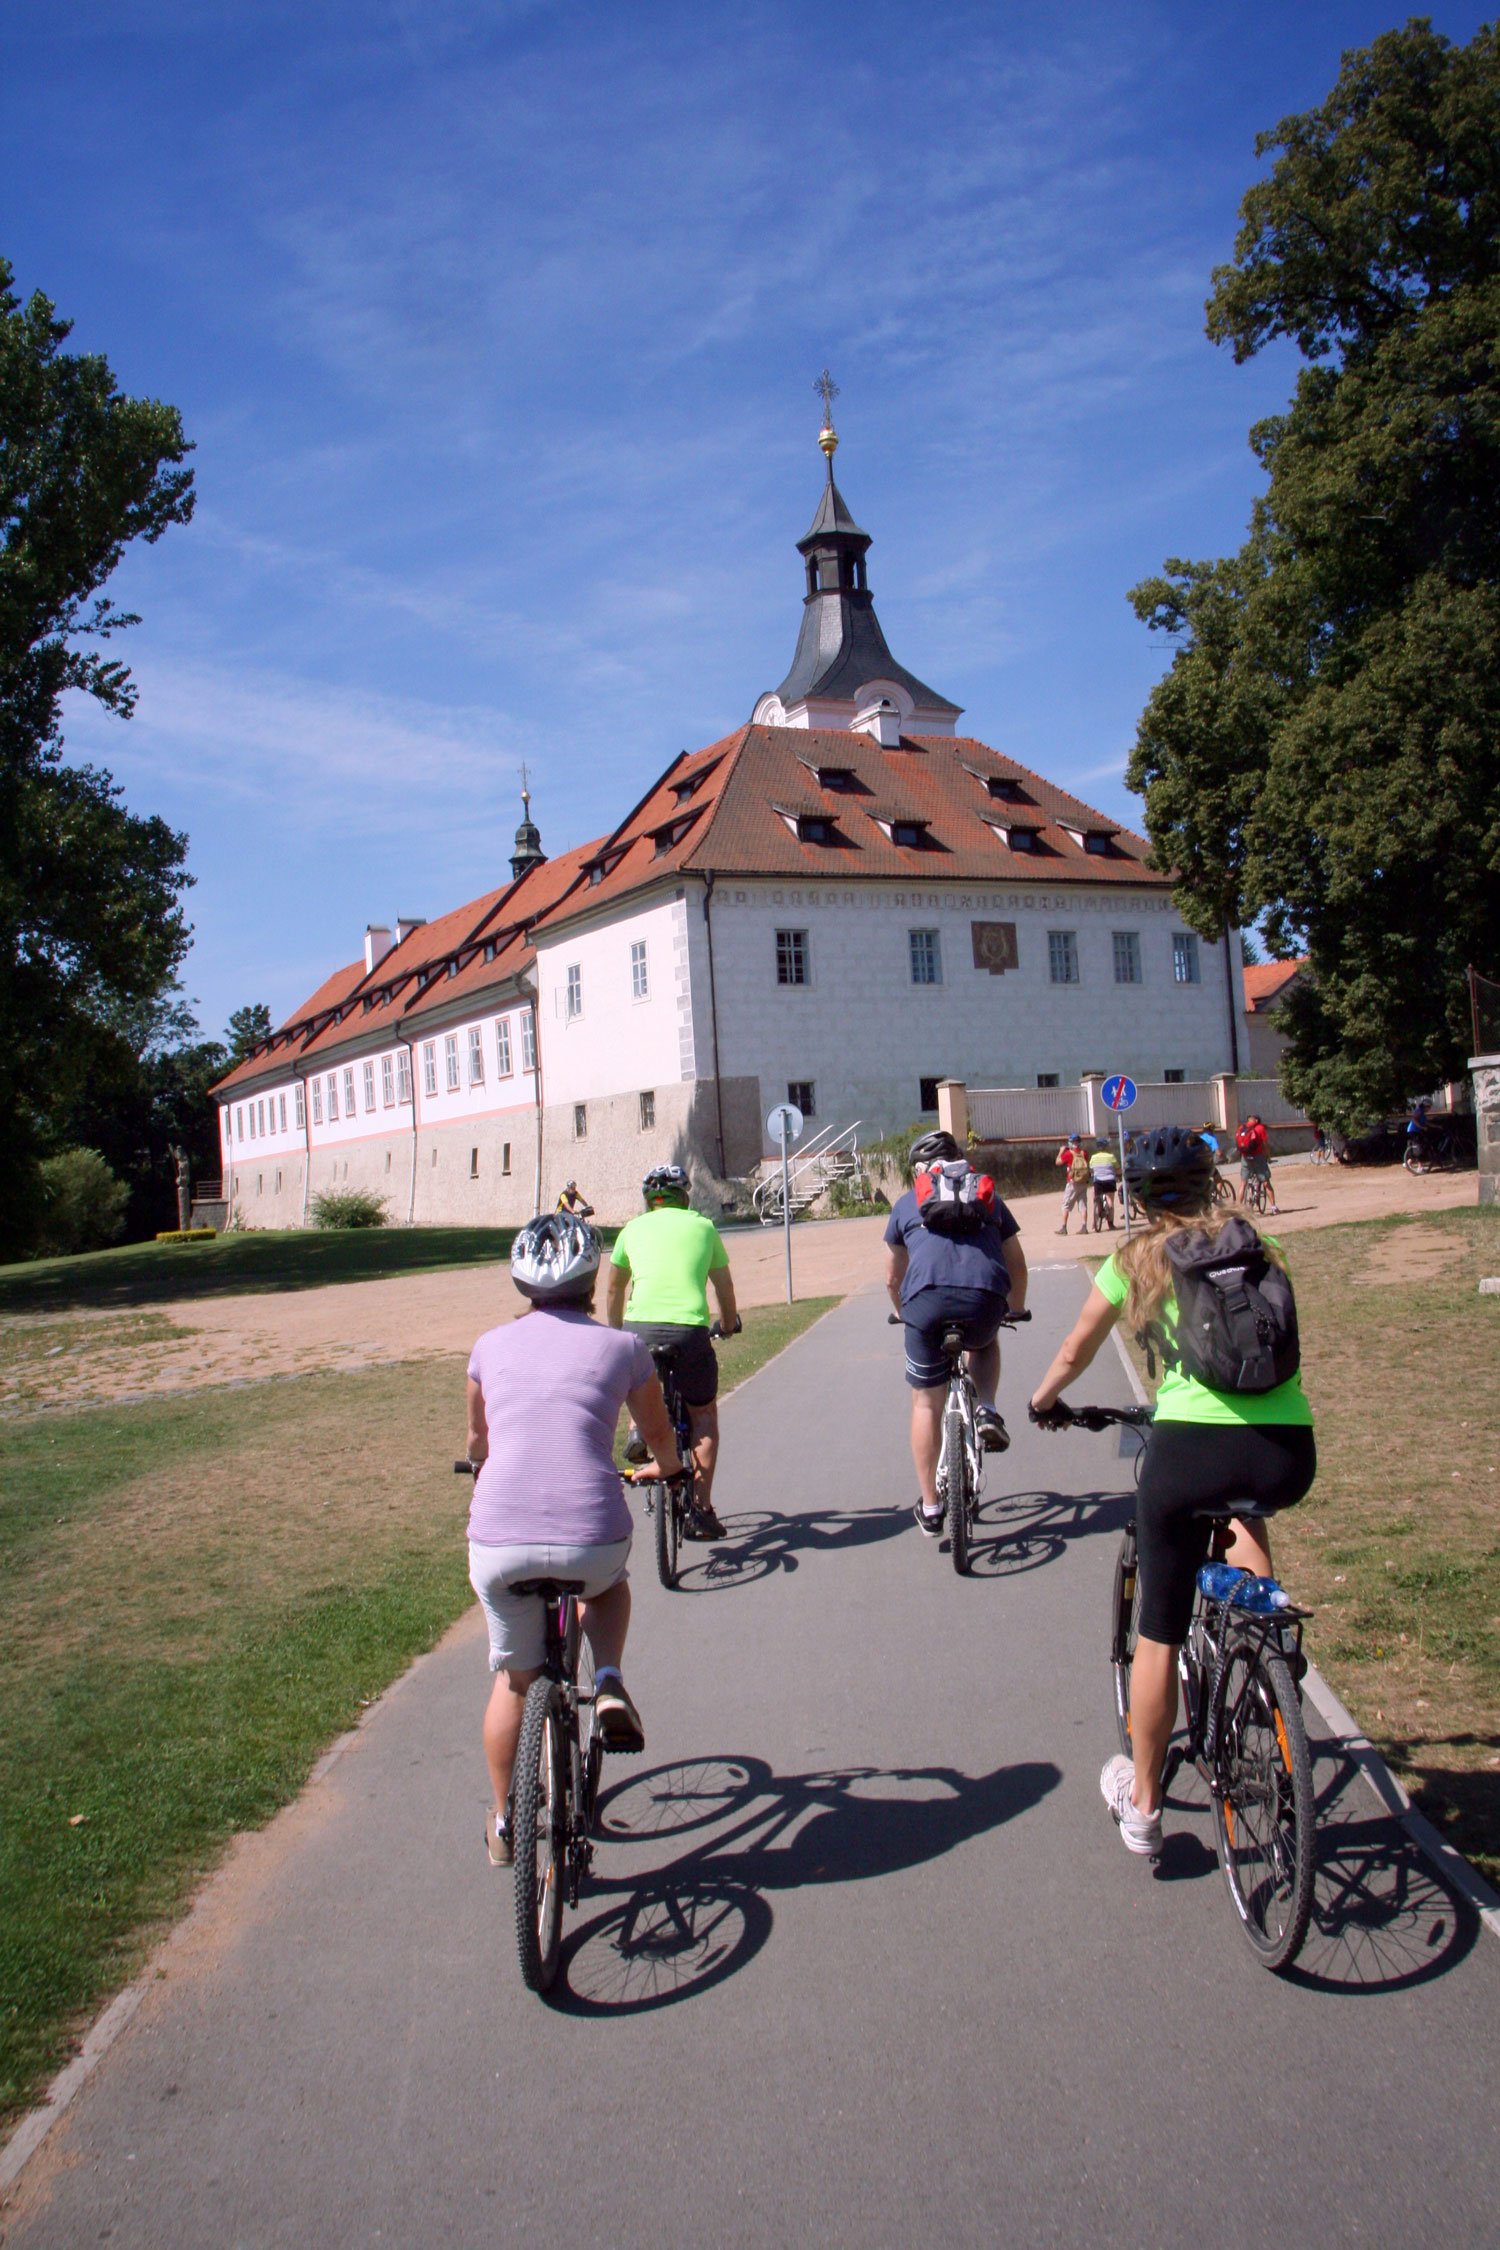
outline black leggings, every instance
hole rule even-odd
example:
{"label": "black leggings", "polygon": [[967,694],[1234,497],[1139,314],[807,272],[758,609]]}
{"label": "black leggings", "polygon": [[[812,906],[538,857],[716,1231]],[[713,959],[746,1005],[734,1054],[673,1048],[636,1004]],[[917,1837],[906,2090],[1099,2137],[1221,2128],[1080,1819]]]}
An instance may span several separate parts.
{"label": "black leggings", "polygon": [[1297,1503],[1311,1487],[1317,1466],[1313,1429],[1308,1425],[1164,1423],[1154,1425],[1143,1462],[1137,1501],[1141,1635],[1156,1641],[1178,1645],[1184,1639],[1192,1612],[1197,1569],[1207,1557],[1213,1525],[1193,1513],[1200,1508],[1254,1500],[1264,1509],[1280,1511]]}

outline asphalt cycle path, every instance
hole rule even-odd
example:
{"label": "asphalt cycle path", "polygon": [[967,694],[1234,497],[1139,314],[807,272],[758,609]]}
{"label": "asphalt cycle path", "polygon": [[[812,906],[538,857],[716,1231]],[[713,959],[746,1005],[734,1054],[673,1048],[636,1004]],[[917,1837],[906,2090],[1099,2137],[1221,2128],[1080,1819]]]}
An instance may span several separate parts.
{"label": "asphalt cycle path", "polygon": [[[878,1292],[851,1299],[727,1401],[719,1505],[732,1533],[666,1594],[641,1537],[628,1674],[648,1730],[646,1755],[608,1761],[595,1880],[567,1929],[554,2003],[519,1984],[508,1877],[483,1858],[483,1639],[466,1623],[391,1696],[298,1804],[244,1850],[166,1952],[137,2013],[26,2173],[5,2240],[17,2250],[197,2250],[200,2245],[674,2245],[1147,2244],[1494,2244],[1500,2185],[1494,2106],[1500,1948],[1417,1855],[1335,1749],[1317,1750],[1324,1833],[1316,1922],[1295,1975],[1266,1976],[1237,1932],[1196,1785],[1178,1785],[1159,1868],[1125,1854],[1097,1791],[1114,1735],[1106,1652],[1108,1596],[1129,1474],[1117,1434],[1048,1436],[1027,1426],[1022,1402],[1087,1286],[1075,1266],[1037,1275],[1034,1324],[1009,1341],[1002,1395],[1015,1443],[991,1468],[971,1580],[914,1528],[900,1341]],[[1086,1385],[1091,1397],[1126,1403],[1124,1369],[1106,1353]]]}

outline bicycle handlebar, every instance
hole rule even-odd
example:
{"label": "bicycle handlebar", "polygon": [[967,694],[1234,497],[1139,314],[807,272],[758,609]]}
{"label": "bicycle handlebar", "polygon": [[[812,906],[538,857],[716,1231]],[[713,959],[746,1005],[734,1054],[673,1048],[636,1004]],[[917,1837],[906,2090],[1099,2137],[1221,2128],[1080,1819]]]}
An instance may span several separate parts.
{"label": "bicycle handlebar", "polygon": [[453,1473],[457,1475],[474,1477],[477,1473],[475,1465],[466,1459],[455,1459],[453,1463]]}
{"label": "bicycle handlebar", "polygon": [[[1021,1311],[1016,1313],[1006,1315],[999,1324],[1005,1327],[1013,1327],[1029,1322],[1033,1315],[1028,1311]],[[904,1326],[905,1322],[901,1314],[892,1311],[887,1317],[887,1325]]]}
{"label": "bicycle handlebar", "polygon": [[1088,1405],[1072,1407],[1060,1400],[1050,1408],[1040,1411],[1028,1405],[1028,1418],[1038,1426],[1056,1429],[1078,1427],[1097,1432],[1111,1426],[1149,1427],[1153,1418],[1152,1409],[1141,1406],[1118,1408]]}
{"label": "bicycle handlebar", "polygon": [[721,1320],[717,1319],[710,1325],[709,1333],[711,1338],[718,1340],[724,1340],[726,1336],[730,1336],[742,1333],[744,1326],[743,1318],[737,1315],[735,1325],[732,1330],[726,1331],[723,1326]]}

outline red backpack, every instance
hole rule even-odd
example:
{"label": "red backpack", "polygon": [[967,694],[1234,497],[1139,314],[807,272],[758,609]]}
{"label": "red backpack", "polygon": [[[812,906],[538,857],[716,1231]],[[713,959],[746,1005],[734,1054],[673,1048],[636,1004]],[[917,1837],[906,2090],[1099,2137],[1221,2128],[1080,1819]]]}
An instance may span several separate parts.
{"label": "red backpack", "polygon": [[965,1159],[932,1162],[916,1173],[913,1186],[919,1217],[930,1230],[944,1236],[965,1237],[977,1234],[984,1225],[998,1216],[998,1200],[992,1177],[977,1173]]}

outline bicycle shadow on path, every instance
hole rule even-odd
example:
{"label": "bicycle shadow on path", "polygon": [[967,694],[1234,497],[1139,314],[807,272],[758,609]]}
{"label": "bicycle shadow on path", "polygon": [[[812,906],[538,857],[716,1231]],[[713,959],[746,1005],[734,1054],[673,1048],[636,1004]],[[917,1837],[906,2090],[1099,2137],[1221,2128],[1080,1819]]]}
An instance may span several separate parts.
{"label": "bicycle shadow on path", "polygon": [[725,1539],[687,1550],[700,1558],[680,1563],[677,1590],[694,1594],[730,1591],[777,1573],[795,1573],[803,1555],[846,1552],[893,1538],[912,1528],[909,1510],[880,1507],[866,1510],[816,1510],[798,1515],[780,1516],[768,1511],[743,1511],[725,1516]]}
{"label": "bicycle shadow on path", "polygon": [[605,1838],[645,1844],[691,1831],[712,1831],[665,1866],[599,1887],[621,1894],[617,1902],[577,1931],[567,1946],[551,2003],[568,2012],[624,2016],[675,2004],[711,1988],[747,1965],[766,1943],[775,1921],[767,1893],[876,1879],[919,1867],[1031,1810],[1061,1782],[1061,1770],[1045,1760],[1005,1767],[975,1778],[943,1766],[890,1769],[862,1767],[779,1776],[759,1757],[689,1760],[634,1777],[613,1789],[600,1805],[600,1829]]}
{"label": "bicycle shadow on path", "polygon": [[[1318,1817],[1315,1892],[1310,1930],[1296,1961],[1281,1974],[1285,1983],[1319,1994],[1358,1997],[1395,1994],[1431,1982],[1455,1969],[1473,1949],[1481,1926],[1477,1913],[1443,1878],[1388,1814],[1362,1808],[1366,1792],[1356,1765],[1335,1743],[1312,1741]],[[1155,1872],[1157,1881],[1221,1880],[1206,1792],[1196,1774],[1178,1773],[1166,1802],[1173,1816],[1187,1815],[1196,1825],[1169,1827]]]}
{"label": "bicycle shadow on path", "polygon": [[[1135,1515],[1134,1499],[1114,1492],[1096,1491],[1077,1495],[1036,1490],[1006,1495],[983,1495],[970,1541],[970,1576],[988,1578],[1015,1577],[1060,1559],[1075,1541],[1094,1535],[1122,1532]],[[941,1543],[943,1552],[949,1551],[946,1535]]]}

